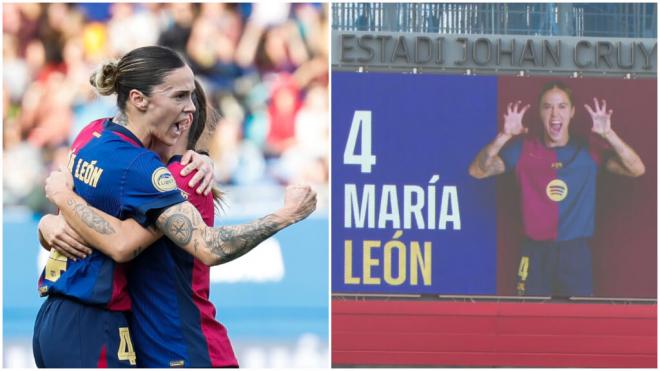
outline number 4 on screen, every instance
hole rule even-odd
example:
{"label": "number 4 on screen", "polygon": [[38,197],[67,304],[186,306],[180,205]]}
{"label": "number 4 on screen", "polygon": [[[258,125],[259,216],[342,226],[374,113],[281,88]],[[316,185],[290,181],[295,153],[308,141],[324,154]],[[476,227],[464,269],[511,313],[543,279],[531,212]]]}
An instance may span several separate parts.
{"label": "number 4 on screen", "polygon": [[[361,173],[370,173],[372,166],[376,164],[376,156],[372,154],[371,112],[372,111],[355,111],[350,128],[343,159],[343,164],[354,165],[361,165]],[[361,133],[361,140],[360,144],[361,154],[356,154],[357,139]]]}

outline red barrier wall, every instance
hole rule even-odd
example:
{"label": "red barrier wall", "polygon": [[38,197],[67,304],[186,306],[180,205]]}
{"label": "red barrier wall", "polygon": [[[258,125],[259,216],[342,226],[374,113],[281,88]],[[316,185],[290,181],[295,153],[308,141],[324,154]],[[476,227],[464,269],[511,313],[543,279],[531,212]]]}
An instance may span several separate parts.
{"label": "red barrier wall", "polygon": [[332,300],[332,366],[364,365],[395,366],[462,366],[485,367],[494,366],[527,367],[657,367],[657,306],[640,304],[628,305],[619,304],[533,303],[502,303],[490,302],[468,303],[417,301],[348,301]]}

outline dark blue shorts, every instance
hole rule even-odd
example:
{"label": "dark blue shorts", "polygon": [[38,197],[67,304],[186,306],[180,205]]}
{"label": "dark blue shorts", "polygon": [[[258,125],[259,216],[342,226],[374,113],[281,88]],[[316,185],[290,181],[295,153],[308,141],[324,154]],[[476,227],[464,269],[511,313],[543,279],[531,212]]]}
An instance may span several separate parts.
{"label": "dark blue shorts", "polygon": [[561,297],[582,296],[592,296],[592,271],[591,252],[586,238],[566,241],[535,241],[527,239],[522,243],[522,251],[517,276],[517,290],[519,295],[534,296],[557,296]]}
{"label": "dark blue shorts", "polygon": [[112,368],[135,367],[136,363],[135,354],[130,336],[126,315],[122,312],[109,311],[98,307],[84,304],[60,296],[50,296],[42,305],[36,319],[33,340],[33,349],[36,365],[41,368],[90,368],[105,367]]}

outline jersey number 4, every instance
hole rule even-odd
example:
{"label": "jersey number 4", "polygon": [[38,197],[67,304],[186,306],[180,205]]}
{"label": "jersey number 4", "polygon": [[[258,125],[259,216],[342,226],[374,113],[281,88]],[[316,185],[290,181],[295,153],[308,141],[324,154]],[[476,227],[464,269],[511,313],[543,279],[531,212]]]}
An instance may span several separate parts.
{"label": "jersey number 4", "polygon": [[55,283],[61,276],[62,272],[66,271],[67,267],[67,258],[56,250],[52,249],[48,258],[45,268],[45,279]]}
{"label": "jersey number 4", "polygon": [[128,360],[131,365],[136,365],[136,355],[134,351],[128,327],[120,327],[119,330],[120,342],[118,351],[117,355],[119,360],[123,361]]}
{"label": "jersey number 4", "polygon": [[529,263],[529,257],[524,255],[521,259],[518,271],[518,275],[523,283],[527,278],[528,277]]}

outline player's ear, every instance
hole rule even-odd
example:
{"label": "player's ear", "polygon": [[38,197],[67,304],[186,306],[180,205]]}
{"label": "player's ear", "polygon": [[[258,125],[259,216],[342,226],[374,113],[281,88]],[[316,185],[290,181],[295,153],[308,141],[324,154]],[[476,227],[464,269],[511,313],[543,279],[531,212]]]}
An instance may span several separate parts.
{"label": "player's ear", "polygon": [[148,105],[148,97],[146,97],[143,93],[136,89],[132,89],[129,93],[128,100],[131,104],[141,111],[147,110],[146,109]]}

